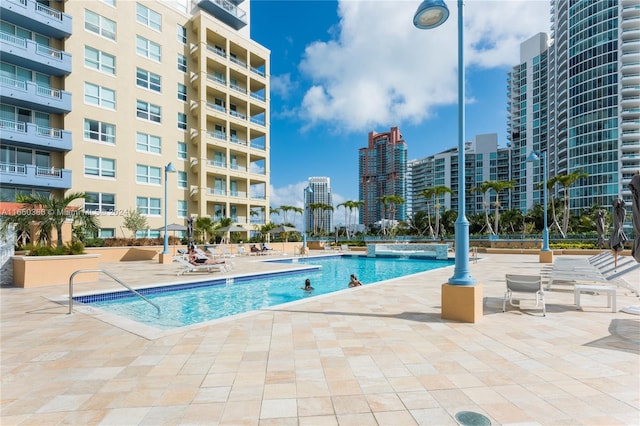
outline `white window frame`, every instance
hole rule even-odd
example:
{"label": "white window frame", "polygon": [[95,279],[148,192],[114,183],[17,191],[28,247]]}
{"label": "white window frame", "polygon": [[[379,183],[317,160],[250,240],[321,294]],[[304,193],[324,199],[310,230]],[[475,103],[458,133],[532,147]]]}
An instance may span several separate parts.
{"label": "white window frame", "polygon": [[177,99],[183,102],[187,102],[187,86],[181,83],[177,83]]}
{"label": "white window frame", "polygon": [[183,171],[178,171],[177,174],[177,184],[178,188],[183,189],[189,188],[188,187],[188,176],[187,172]]}
{"label": "white window frame", "polygon": [[186,73],[188,69],[187,58],[186,56],[179,54],[177,56],[177,69],[182,72]]}
{"label": "white window frame", "polygon": [[162,27],[162,15],[159,13],[139,3],[136,3],[136,21],[156,31],[160,32]]}
{"label": "white window frame", "polygon": [[161,123],[161,107],[157,105],[151,104],[145,101],[137,100],[136,107],[136,114],[138,118],[157,123]]}
{"label": "white window frame", "polygon": [[[87,118],[84,118],[84,129],[83,134],[84,140],[97,143],[103,143],[111,145],[115,145],[116,139],[116,128],[114,124],[104,122]],[[91,124],[97,124],[98,129],[97,131],[91,130]],[[110,134],[109,129],[113,129]]]}
{"label": "white window frame", "polygon": [[142,164],[136,164],[136,182],[140,184],[161,185],[161,168]]}
{"label": "white window frame", "polygon": [[144,57],[157,62],[161,62],[161,45],[143,37],[139,35],[136,35],[136,53],[140,56]]}
{"label": "white window frame", "polygon": [[140,152],[145,152],[155,154],[161,154],[162,151],[161,146],[162,146],[161,137],[144,133],[138,132],[136,134],[136,150]]}
{"label": "white window frame", "polygon": [[[85,9],[84,20],[84,27],[86,31],[93,33],[110,40],[115,41],[117,33],[117,26],[116,22],[109,19],[92,11]],[[87,18],[98,21],[96,22],[91,21]],[[112,26],[112,29],[107,27]]]}
{"label": "white window frame", "polygon": [[177,123],[178,129],[185,130],[187,129],[187,125],[188,125],[187,121],[188,119],[186,114],[179,112],[177,114]]}
{"label": "white window frame", "polygon": [[177,35],[177,41],[182,44],[185,45],[187,44],[187,29],[183,26],[178,24],[176,27]]}
{"label": "white window frame", "polygon": [[[89,177],[116,179],[116,160],[114,159],[94,156],[86,155],[84,157],[84,176]],[[97,160],[97,166],[95,167],[87,165],[87,160]],[[88,170],[95,170],[95,173],[87,173]],[[111,163],[112,168],[106,167]]]}
{"label": "white window frame", "polygon": [[177,158],[185,160],[187,160],[188,156],[187,145],[185,142],[179,141],[177,143]]}
{"label": "white window frame", "polygon": [[161,76],[141,68],[136,68],[136,85],[143,88],[159,93],[161,92]]}
{"label": "white window frame", "polygon": [[187,201],[185,200],[178,200],[177,203],[177,217],[181,217],[180,218],[189,216],[188,215],[188,208]]}
{"label": "white window frame", "polygon": [[[139,213],[146,216],[161,216],[161,199],[152,197],[146,197],[136,196],[136,208]],[[152,206],[152,202],[154,202],[154,206]],[[157,207],[155,205],[157,201]]]}
{"label": "white window frame", "polygon": [[[85,201],[84,210],[90,212],[111,212],[115,211],[116,203],[116,193],[88,192],[84,193],[88,196],[96,196],[96,202],[89,202],[87,198]],[[111,196],[113,200],[113,203],[108,203],[104,201],[105,196]],[[88,205],[95,206],[95,208],[88,208]]]}
{"label": "white window frame", "polygon": [[[99,71],[109,75],[116,75],[116,67],[115,56],[90,46],[85,45],[84,56],[84,63],[85,67]],[[88,56],[88,52],[95,53],[96,57],[95,59]],[[107,64],[110,60],[113,64]]]}
{"label": "white window frame", "polygon": [[[89,82],[85,82],[84,89],[84,102],[87,104],[93,105],[108,109],[115,110],[116,108],[116,94],[115,90],[109,89]],[[93,89],[95,89],[97,93],[93,94],[88,92]]]}

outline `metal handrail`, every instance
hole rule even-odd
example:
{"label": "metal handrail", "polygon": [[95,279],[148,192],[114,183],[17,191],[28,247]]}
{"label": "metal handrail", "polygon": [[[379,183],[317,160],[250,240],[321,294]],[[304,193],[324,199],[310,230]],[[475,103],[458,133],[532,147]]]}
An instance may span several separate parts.
{"label": "metal handrail", "polygon": [[107,271],[99,269],[92,269],[90,270],[78,270],[72,273],[69,279],[69,310],[68,314],[72,314],[73,304],[73,280],[76,275],[82,273],[90,273],[101,272],[105,274],[111,278],[119,284],[123,286],[136,295],[156,308],[158,316],[160,316],[160,307],[156,304],[148,299],[132,288]]}

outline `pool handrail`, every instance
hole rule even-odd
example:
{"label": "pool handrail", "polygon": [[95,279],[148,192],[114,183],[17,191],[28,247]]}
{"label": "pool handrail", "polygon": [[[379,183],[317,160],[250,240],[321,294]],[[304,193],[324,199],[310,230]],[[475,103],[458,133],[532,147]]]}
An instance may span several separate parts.
{"label": "pool handrail", "polygon": [[73,281],[74,277],[78,274],[85,273],[103,273],[111,278],[116,282],[129,290],[142,299],[156,308],[158,316],[159,318],[161,310],[159,306],[145,297],[141,294],[106,270],[98,269],[88,269],[86,270],[78,270],[74,272],[70,275],[69,282],[69,309],[68,314],[72,314],[73,304]]}

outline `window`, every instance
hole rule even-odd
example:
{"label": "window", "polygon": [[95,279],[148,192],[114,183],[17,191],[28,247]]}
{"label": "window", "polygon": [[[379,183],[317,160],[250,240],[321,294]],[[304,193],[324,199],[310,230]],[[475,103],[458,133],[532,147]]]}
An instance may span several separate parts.
{"label": "window", "polygon": [[187,147],[186,143],[182,142],[177,142],[177,157],[180,159],[187,159]]}
{"label": "window", "polygon": [[84,174],[87,176],[95,176],[104,177],[115,178],[116,175],[115,170],[115,160],[106,158],[85,155],[84,162],[85,162],[84,169]]}
{"label": "window", "polygon": [[187,128],[187,115],[183,113],[178,113],[178,128],[184,130],[188,129]]}
{"label": "window", "polygon": [[187,59],[184,55],[178,54],[177,59],[177,67],[179,71],[183,72],[187,72]]}
{"label": "window", "polygon": [[84,206],[85,211],[92,212],[111,212],[115,211],[115,194],[107,193],[90,192],[86,192],[85,207]]}
{"label": "window", "polygon": [[187,101],[187,89],[185,85],[180,83],[177,83],[177,96],[178,100],[185,102]]}
{"label": "window", "polygon": [[142,183],[161,185],[161,169],[158,167],[149,166],[137,164],[136,167],[136,182]]}
{"label": "window", "polygon": [[137,117],[140,118],[159,123],[161,122],[161,107],[156,105],[150,104],[146,102],[138,100],[136,108],[137,112]]}
{"label": "window", "polygon": [[180,217],[187,217],[187,212],[188,214],[187,207],[187,202],[184,200],[178,200],[177,203],[177,216]]}
{"label": "window", "polygon": [[98,70],[104,72],[108,74],[115,75],[115,58],[114,56],[88,46],[85,46],[85,66],[92,69]]}
{"label": "window", "polygon": [[136,82],[137,86],[141,87],[157,92],[161,92],[161,76],[142,69],[137,67],[136,76]]}
{"label": "window", "polygon": [[115,7],[116,1],[117,0],[100,0],[103,2],[111,6]]}
{"label": "window", "polygon": [[140,151],[159,154],[161,151],[161,137],[142,133],[137,133],[136,140],[136,150]]}
{"label": "window", "polygon": [[181,25],[177,25],[177,41],[183,44],[187,44],[187,29]]}
{"label": "window", "polygon": [[98,237],[101,238],[114,238],[115,236],[115,228],[101,228],[98,233]]}
{"label": "window", "polygon": [[188,182],[187,173],[183,171],[178,171],[177,176],[177,182],[178,188],[185,189],[188,187]]}
{"label": "window", "polygon": [[137,22],[141,23],[146,26],[157,31],[161,31],[161,15],[158,13],[144,6],[137,2],[136,7],[136,18]]}
{"label": "window", "polygon": [[114,109],[116,105],[115,100],[115,91],[110,89],[105,88],[94,84],[85,82],[85,93],[84,97],[85,103],[100,106],[105,108]]}
{"label": "window", "polygon": [[113,144],[115,144],[115,125],[107,123],[89,119],[84,119],[84,139],[87,140],[103,142]]}
{"label": "window", "polygon": [[85,10],[85,30],[89,31],[102,36],[108,39],[112,40],[116,40],[116,24],[115,22],[104,17],[89,10]]}
{"label": "window", "polygon": [[160,198],[140,197],[136,197],[136,204],[137,210],[140,214],[145,215],[152,215],[159,216],[161,212],[160,202]]}
{"label": "window", "polygon": [[136,36],[136,51],[139,55],[153,60],[159,62],[161,61],[161,49],[160,45],[145,38],[140,36]]}

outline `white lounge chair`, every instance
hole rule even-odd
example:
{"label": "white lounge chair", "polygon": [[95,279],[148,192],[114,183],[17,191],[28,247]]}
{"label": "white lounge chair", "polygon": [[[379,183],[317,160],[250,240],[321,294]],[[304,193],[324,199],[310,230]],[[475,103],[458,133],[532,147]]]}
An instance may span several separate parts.
{"label": "white lounge chair", "polygon": [[513,297],[514,293],[536,294],[536,307],[538,307],[541,301],[542,305],[543,316],[546,316],[546,309],[544,297],[544,290],[542,284],[541,276],[526,275],[506,274],[506,289],[503,301],[503,312],[506,312],[506,306],[507,300],[511,306],[520,308],[520,302],[517,306],[513,304]]}
{"label": "white lounge chair", "polygon": [[188,272],[197,272],[201,271],[212,272],[227,272],[227,265],[223,263],[217,264],[199,264],[195,265],[191,263],[183,258],[178,256],[174,256],[173,259],[174,261],[179,263],[183,268],[178,271],[177,274],[179,276],[184,274]]}
{"label": "white lounge chair", "polygon": [[221,246],[216,246],[212,247],[209,247],[208,250],[215,256],[219,256],[223,258],[234,258],[236,254],[233,254],[230,252],[225,248]]}

